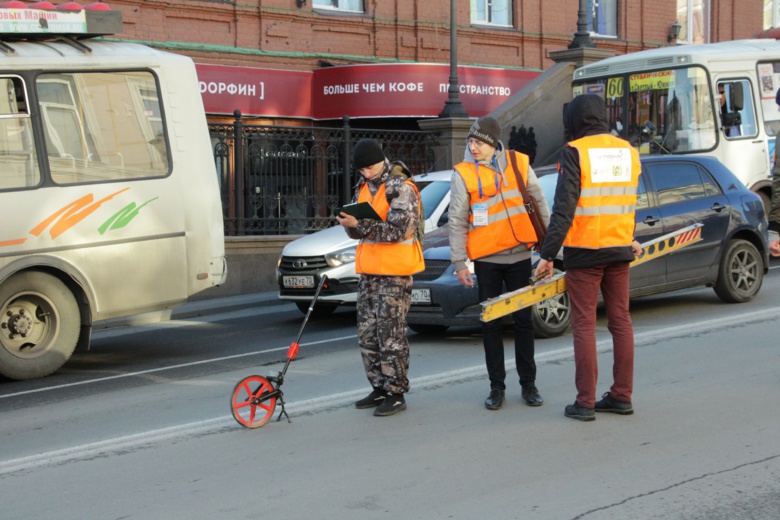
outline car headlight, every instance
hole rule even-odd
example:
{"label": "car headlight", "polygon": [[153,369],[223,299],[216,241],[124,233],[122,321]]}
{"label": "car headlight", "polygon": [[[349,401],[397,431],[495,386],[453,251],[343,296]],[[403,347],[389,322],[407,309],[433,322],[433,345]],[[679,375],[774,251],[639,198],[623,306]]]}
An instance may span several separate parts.
{"label": "car headlight", "polygon": [[326,254],[325,255],[326,262],[332,267],[337,267],[347,263],[355,262],[356,252],[356,246],[351,246],[344,249]]}

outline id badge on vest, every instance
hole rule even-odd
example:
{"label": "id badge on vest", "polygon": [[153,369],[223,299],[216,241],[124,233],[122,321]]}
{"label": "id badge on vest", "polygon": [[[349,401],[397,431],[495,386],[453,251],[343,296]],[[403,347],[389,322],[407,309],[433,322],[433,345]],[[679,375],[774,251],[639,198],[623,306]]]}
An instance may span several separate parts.
{"label": "id badge on vest", "polygon": [[489,222],[488,219],[488,205],[484,203],[476,203],[472,205],[473,220],[472,224],[476,227],[483,226],[487,226]]}

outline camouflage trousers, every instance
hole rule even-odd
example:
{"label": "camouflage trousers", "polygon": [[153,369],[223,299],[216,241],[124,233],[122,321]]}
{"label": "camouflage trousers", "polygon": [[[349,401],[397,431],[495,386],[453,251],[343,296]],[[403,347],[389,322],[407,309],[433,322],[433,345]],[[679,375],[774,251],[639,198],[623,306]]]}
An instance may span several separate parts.
{"label": "camouflage trousers", "polygon": [[404,393],[409,391],[410,387],[408,378],[409,352],[406,317],[411,304],[411,296],[412,276],[386,276],[362,275],[358,286],[357,309],[357,327],[362,359],[368,380],[373,388],[380,388],[393,393]]}

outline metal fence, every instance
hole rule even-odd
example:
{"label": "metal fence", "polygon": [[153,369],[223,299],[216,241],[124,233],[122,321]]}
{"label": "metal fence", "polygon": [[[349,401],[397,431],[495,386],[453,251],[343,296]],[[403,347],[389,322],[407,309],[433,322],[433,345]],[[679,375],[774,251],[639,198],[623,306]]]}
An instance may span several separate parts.
{"label": "metal fence", "polygon": [[350,128],[348,116],[343,117],[342,127],[252,125],[242,122],[240,112],[236,111],[233,124],[209,124],[223,205],[226,236],[305,234],[331,226],[334,222],[332,215],[335,208],[350,201],[357,178],[351,160],[353,144],[363,138],[371,138],[379,142],[389,160],[402,160],[415,174],[430,171],[434,164],[433,146],[436,142],[433,134],[421,131],[400,131]]}

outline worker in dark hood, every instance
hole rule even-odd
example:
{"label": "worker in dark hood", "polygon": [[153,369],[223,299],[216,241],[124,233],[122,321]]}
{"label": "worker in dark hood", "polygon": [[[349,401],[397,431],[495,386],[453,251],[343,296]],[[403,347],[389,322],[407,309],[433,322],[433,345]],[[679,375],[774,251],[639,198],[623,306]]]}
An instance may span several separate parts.
{"label": "worker in dark hood", "polygon": [[[633,388],[634,337],[629,308],[629,265],[641,250],[634,237],[637,189],[641,168],[638,152],[626,141],[610,134],[605,101],[600,96],[588,94],[575,97],[564,110],[564,124],[571,139],[562,152],[559,163],[559,173],[550,223],[540,254],[541,258],[535,272],[537,277],[548,278],[552,276],[554,259],[563,245],[564,249],[563,264],[571,305],[577,396],[574,404],[565,407],[565,416],[584,421],[595,420],[595,411],[629,415],[633,413],[631,400]],[[602,294],[613,341],[613,384],[597,403],[596,396],[598,370],[596,342],[596,312],[599,290]]]}

